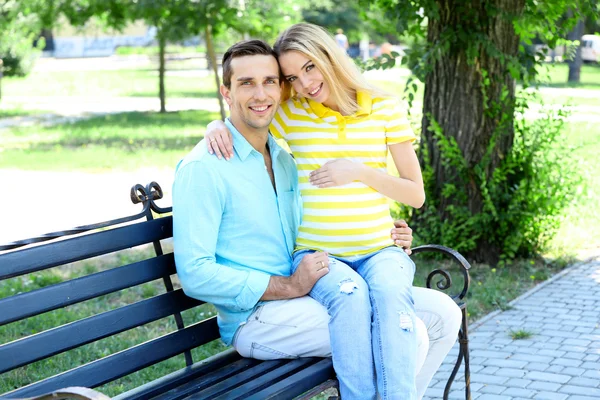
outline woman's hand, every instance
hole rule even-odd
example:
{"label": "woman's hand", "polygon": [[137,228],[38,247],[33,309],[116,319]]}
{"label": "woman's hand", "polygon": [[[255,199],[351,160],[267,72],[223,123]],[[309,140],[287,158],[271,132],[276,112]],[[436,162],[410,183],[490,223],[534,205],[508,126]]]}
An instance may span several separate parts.
{"label": "woman's hand", "polygon": [[395,227],[391,229],[390,235],[395,245],[403,248],[406,254],[410,255],[412,253],[411,246],[413,238],[412,234],[412,230],[404,220],[397,220],[393,222]]}
{"label": "woman's hand", "polygon": [[233,157],[233,142],[231,133],[225,124],[220,120],[216,120],[209,123],[207,127],[205,136],[207,148],[210,154],[215,154],[220,159],[223,157],[228,160]]}
{"label": "woman's hand", "polygon": [[320,168],[311,172],[309,178],[311,184],[320,188],[325,188],[345,185],[354,181],[360,180],[362,171],[365,168],[363,164],[344,159],[335,159],[337,160],[328,161]]}

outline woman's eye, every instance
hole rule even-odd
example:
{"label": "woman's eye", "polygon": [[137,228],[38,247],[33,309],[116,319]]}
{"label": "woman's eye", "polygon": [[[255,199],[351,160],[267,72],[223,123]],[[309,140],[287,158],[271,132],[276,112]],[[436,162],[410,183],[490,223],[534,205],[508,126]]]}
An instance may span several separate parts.
{"label": "woman's eye", "polygon": [[290,77],[289,79],[288,77],[288,82],[293,83],[291,82],[295,81],[296,77]]}
{"label": "woman's eye", "polygon": [[313,69],[314,67],[314,65],[310,64],[312,65],[308,65],[306,68],[306,70],[307,72]]}

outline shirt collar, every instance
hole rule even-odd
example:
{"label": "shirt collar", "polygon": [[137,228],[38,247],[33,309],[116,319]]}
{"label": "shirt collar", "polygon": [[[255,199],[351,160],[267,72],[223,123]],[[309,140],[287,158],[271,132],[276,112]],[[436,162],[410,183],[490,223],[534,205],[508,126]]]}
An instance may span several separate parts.
{"label": "shirt collar", "polygon": [[[257,151],[235,127],[231,122],[229,118],[225,118],[225,124],[228,128],[232,134],[233,140],[233,146],[235,151],[240,159],[244,161],[252,151]],[[278,155],[281,148],[277,144],[274,138],[269,133],[268,138],[268,144],[272,158],[275,159]]]}
{"label": "shirt collar", "polygon": [[[372,110],[372,98],[370,94],[362,91],[357,91],[357,102],[359,109],[353,116],[359,116],[370,115]],[[327,116],[336,114],[336,112],[320,103],[319,103],[307,98],[307,102],[312,110],[318,117],[322,118]]]}
{"label": "shirt collar", "polygon": [[359,109],[356,114],[356,116],[370,115],[372,110],[372,99],[371,95],[365,92],[359,91],[357,93],[357,101],[359,108]]}

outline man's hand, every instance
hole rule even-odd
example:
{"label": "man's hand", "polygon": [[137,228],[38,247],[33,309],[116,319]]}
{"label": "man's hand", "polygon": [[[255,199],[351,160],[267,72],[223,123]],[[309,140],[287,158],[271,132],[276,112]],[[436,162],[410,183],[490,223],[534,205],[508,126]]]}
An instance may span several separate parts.
{"label": "man's hand", "polygon": [[308,294],[318,280],[329,272],[329,263],[328,254],[325,252],[315,252],[304,256],[301,262],[295,272],[291,277],[291,281],[297,292],[297,297],[303,296]]}
{"label": "man's hand", "polygon": [[395,220],[394,223],[395,228],[392,229],[390,235],[395,245],[403,248],[406,254],[410,255],[412,253],[411,248],[410,250],[413,238],[412,234],[412,230],[404,220]]}
{"label": "man's hand", "polygon": [[308,294],[318,280],[329,272],[329,268],[328,254],[324,252],[317,252],[305,255],[293,275],[289,277],[277,276],[271,276],[267,289],[260,300],[266,301],[271,300],[279,300],[300,297]]}

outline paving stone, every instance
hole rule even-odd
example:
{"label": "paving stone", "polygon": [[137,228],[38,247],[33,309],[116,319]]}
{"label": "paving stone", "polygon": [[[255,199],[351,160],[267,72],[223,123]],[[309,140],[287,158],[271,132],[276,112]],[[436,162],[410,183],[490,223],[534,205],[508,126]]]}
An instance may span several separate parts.
{"label": "paving stone", "polygon": [[[524,369],[504,368],[500,368],[494,373],[499,376],[504,376],[512,378],[519,378],[523,377],[526,373],[526,370]],[[491,368],[495,368],[493,367],[488,367]]]}
{"label": "paving stone", "polygon": [[530,363],[525,367],[524,368],[525,370],[536,371],[540,371],[540,372],[544,371],[550,367],[550,364],[540,363]]}
{"label": "paving stone", "polygon": [[535,399],[544,400],[564,400],[568,398],[568,396],[569,395],[552,392],[542,392],[544,391],[536,393],[533,398]]}
{"label": "paving stone", "polygon": [[525,361],[509,359],[487,359],[483,364],[487,366],[495,366],[505,368],[523,368],[529,362]]}
{"label": "paving stone", "polygon": [[561,386],[561,384],[548,382],[533,381],[527,388],[532,390],[547,391],[552,391],[556,392]]}
{"label": "paving stone", "polygon": [[600,355],[590,354],[588,355],[587,355],[582,359],[585,361],[589,361],[594,362],[599,360],[600,359]]}
{"label": "paving stone", "polygon": [[557,374],[544,372],[533,371],[528,373],[525,377],[527,379],[545,381],[550,382],[561,383],[565,383],[569,381],[572,377],[568,375]]}
{"label": "paving stone", "polygon": [[600,381],[596,379],[585,378],[579,377],[575,377],[569,381],[569,385],[583,386],[588,387],[596,388],[600,385]]}
{"label": "paving stone", "polygon": [[499,395],[491,394],[483,394],[478,398],[481,400],[512,400],[512,397],[510,396]]}
{"label": "paving stone", "polygon": [[567,367],[578,367],[582,365],[582,361],[571,359],[559,358],[557,358],[552,361],[551,360],[551,364],[564,366]]}
{"label": "paving stone", "polygon": [[574,377],[582,376],[587,370],[582,368],[566,367],[568,368],[563,369],[562,373],[568,375],[570,375]]}
{"label": "paving stone", "polygon": [[487,385],[478,390],[482,393],[500,394],[507,389],[506,386],[496,385]]}
{"label": "paving stone", "polygon": [[525,388],[533,382],[530,380],[524,379],[512,378],[505,383],[506,386],[511,387],[521,388]]}
{"label": "paving stone", "polygon": [[535,391],[521,388],[510,388],[508,389],[501,394],[503,395],[507,395],[515,397],[519,397],[530,398],[536,393]]}
{"label": "paving stone", "polygon": [[565,367],[558,365],[552,365],[544,372],[557,373],[557,374],[560,373],[564,370]]}
{"label": "paving stone", "polygon": [[563,385],[559,390],[560,393],[565,393],[578,395],[591,396],[600,398],[600,389],[579,386],[569,385]]}
{"label": "paving stone", "polygon": [[471,381],[473,382],[487,384],[495,384],[500,385],[505,383],[509,378],[507,377],[479,374],[475,374],[471,376]]}

